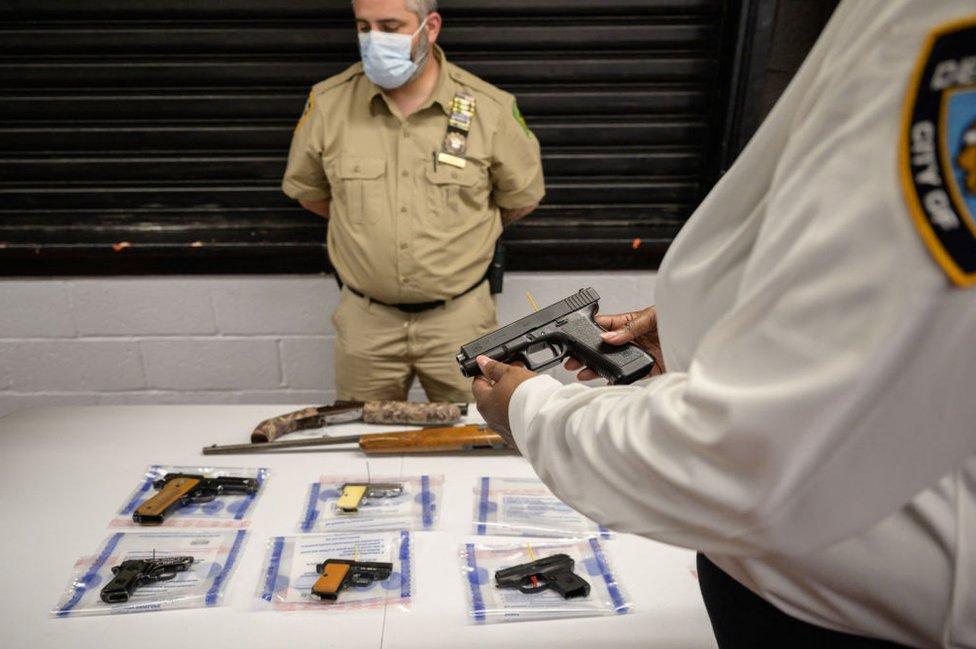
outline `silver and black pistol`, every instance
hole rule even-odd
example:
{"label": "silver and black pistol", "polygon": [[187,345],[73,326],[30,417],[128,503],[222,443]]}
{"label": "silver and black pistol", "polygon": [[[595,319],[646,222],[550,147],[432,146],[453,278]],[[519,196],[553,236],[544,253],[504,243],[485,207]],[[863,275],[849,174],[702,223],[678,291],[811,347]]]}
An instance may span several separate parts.
{"label": "silver and black pistol", "polygon": [[649,375],[655,361],[650,355],[634,344],[614,345],[604,342],[600,335],[605,332],[595,321],[600,296],[593,288],[586,288],[563,300],[461,347],[457,360],[464,376],[473,377],[482,374],[475,360],[480,354],[505,363],[522,361],[529,370],[541,371],[559,363],[568,356],[573,356],[614,385],[630,384]]}

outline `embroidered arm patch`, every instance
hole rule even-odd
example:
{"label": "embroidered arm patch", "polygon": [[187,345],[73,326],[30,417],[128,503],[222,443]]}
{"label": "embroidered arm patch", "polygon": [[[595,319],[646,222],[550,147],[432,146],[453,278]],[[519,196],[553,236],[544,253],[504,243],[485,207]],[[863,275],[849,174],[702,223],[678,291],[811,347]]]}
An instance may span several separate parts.
{"label": "embroidered arm patch", "polygon": [[976,142],[976,16],[937,27],[927,38],[910,83],[905,105],[899,155],[901,181],[912,218],[931,254],[952,282],[959,287],[976,286]]}

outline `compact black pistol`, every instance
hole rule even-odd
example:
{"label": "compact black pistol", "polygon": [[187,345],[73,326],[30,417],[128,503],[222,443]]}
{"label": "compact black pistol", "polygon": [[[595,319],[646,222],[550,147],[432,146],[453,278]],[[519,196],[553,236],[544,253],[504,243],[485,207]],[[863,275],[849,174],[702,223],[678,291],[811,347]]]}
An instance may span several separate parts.
{"label": "compact black pistol", "polygon": [[100,596],[103,602],[111,604],[127,602],[134,591],[139,587],[149,583],[154,583],[174,579],[177,573],[186,571],[192,564],[194,560],[192,556],[179,556],[163,559],[139,559],[126,560],[111,569],[115,576],[100,592]]}
{"label": "compact black pistol", "polygon": [[605,331],[594,321],[600,297],[594,289],[588,287],[561,301],[463,346],[456,358],[464,376],[473,377],[482,374],[475,360],[480,354],[505,363],[520,361],[531,371],[541,371],[559,363],[568,356],[573,356],[614,385],[629,384],[646,377],[655,363],[651,356],[635,344],[613,345],[603,342],[601,335]]}
{"label": "compact black pistol", "polygon": [[587,596],[590,591],[590,584],[573,572],[574,560],[566,554],[557,554],[532,562],[500,570],[495,573],[496,587],[501,588],[518,588],[522,593],[534,594],[547,589],[553,590],[567,599]]}
{"label": "compact black pistol", "polygon": [[160,525],[166,516],[174,510],[188,505],[209,502],[222,495],[245,494],[252,494],[258,491],[260,484],[258,480],[253,478],[225,477],[207,478],[201,475],[196,475],[177,473],[167,473],[164,477],[154,482],[154,486],[159,492],[139,506],[133,514],[134,522],[146,525]]}
{"label": "compact black pistol", "polygon": [[320,576],[312,588],[311,594],[321,599],[331,601],[337,600],[340,592],[348,586],[365,587],[376,581],[382,581],[390,577],[393,568],[392,563],[384,562],[361,562],[337,559],[330,559],[316,566],[316,571]]}

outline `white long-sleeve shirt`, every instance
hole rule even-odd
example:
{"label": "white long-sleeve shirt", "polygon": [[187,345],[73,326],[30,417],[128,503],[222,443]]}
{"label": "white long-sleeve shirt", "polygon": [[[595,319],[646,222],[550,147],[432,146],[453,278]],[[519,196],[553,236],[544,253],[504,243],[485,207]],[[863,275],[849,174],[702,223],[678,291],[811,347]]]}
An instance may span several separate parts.
{"label": "white long-sleeve shirt", "polygon": [[948,22],[976,18],[975,0],[845,0],[799,73],[748,147],[682,230],[661,266],[656,287],[660,337],[668,372],[641,386],[594,388],[561,384],[549,376],[532,378],[517,389],[508,410],[517,446],[561,499],[606,526],[706,552],[720,567],[787,614],[832,629],[926,647],[976,647],[976,293],[953,284],[916,227],[899,167],[905,108],[928,35]]}

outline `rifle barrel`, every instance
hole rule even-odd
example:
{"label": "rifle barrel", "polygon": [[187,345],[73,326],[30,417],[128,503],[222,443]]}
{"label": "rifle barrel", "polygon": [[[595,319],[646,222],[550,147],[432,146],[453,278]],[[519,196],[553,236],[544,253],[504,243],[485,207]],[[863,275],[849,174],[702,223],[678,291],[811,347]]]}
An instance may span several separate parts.
{"label": "rifle barrel", "polygon": [[350,435],[346,436],[327,436],[288,440],[228,445],[211,445],[202,449],[203,455],[234,454],[261,453],[281,449],[316,447],[358,443],[362,437],[358,435]]}
{"label": "rifle barrel", "polygon": [[478,424],[461,426],[358,435],[338,436],[328,436],[300,439],[219,446],[214,445],[201,449],[205,455],[259,453],[270,452],[281,449],[308,448],[356,443],[361,451],[369,454],[437,453],[479,450],[507,450],[507,445],[497,433]]}

